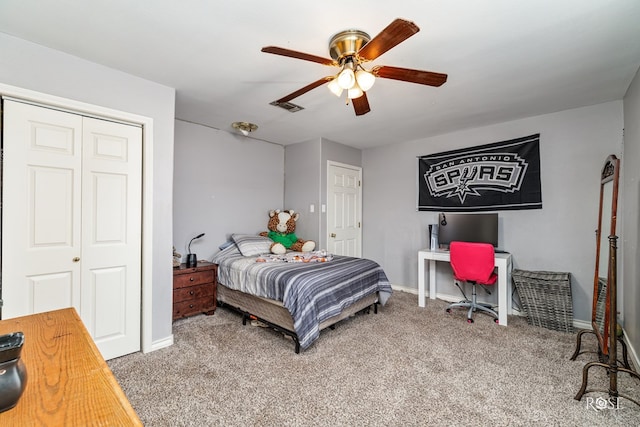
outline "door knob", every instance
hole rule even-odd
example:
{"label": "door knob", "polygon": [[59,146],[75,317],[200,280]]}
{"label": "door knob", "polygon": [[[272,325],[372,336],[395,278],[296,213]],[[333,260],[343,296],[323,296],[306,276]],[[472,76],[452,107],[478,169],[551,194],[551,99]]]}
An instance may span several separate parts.
{"label": "door knob", "polygon": [[336,237],[336,233],[332,233],[331,232],[330,237],[335,238]]}
{"label": "door knob", "polygon": [[73,262],[78,262],[80,261],[80,257],[74,257],[73,260]]}

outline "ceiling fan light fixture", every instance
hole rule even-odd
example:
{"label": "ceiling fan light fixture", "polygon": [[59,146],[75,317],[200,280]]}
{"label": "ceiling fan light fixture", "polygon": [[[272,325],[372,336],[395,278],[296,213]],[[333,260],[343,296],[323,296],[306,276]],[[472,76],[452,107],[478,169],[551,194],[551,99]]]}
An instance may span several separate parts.
{"label": "ceiling fan light fixture", "polygon": [[[327,66],[340,67],[335,74],[321,78],[270,104],[287,108],[289,101],[327,83],[332,93],[340,97],[345,90],[349,91],[346,100],[347,105],[352,100],[355,115],[360,116],[371,111],[367,97],[366,91],[370,90],[378,78],[383,78],[424,85],[438,87],[447,81],[447,74],[399,67],[375,65],[369,70],[362,65],[375,60],[386,52],[419,32],[419,27],[413,22],[400,18],[396,18],[373,38],[363,31],[350,29],[335,34],[329,41],[329,51],[331,59],[303,52],[275,46],[267,46],[262,48],[262,52],[313,62]],[[303,108],[291,104],[298,110]]]}
{"label": "ceiling fan light fixture", "polygon": [[339,73],[337,78],[339,86],[343,89],[349,89],[353,87],[356,81],[355,75],[352,69],[345,66],[345,68]]}
{"label": "ceiling fan light fixture", "polygon": [[362,68],[361,68],[355,73],[355,77],[358,85],[363,91],[367,91],[373,87],[375,80],[375,76],[370,72]]}
{"label": "ceiling fan light fixture", "polygon": [[252,132],[256,130],[257,130],[258,126],[255,124],[247,122],[232,122],[232,127],[237,130],[245,136],[247,136]]}
{"label": "ceiling fan light fixture", "polygon": [[356,84],[353,87],[348,90],[348,98],[351,99],[355,99],[361,97],[364,93],[362,89]]}
{"label": "ceiling fan light fixture", "polygon": [[343,91],[343,88],[339,85],[338,81],[335,78],[329,82],[328,86],[327,86],[332,93],[338,97],[340,97]]}

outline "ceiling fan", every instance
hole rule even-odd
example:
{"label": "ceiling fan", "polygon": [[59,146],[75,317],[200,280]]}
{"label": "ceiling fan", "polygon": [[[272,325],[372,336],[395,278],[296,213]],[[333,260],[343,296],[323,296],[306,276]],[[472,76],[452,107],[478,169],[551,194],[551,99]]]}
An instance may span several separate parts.
{"label": "ceiling fan", "polygon": [[440,86],[446,82],[448,75],[434,72],[380,65],[375,66],[368,71],[362,64],[373,60],[418,32],[420,28],[412,22],[398,18],[393,21],[376,36],[372,39],[368,34],[360,30],[352,29],[343,31],[336,34],[330,39],[329,48],[331,59],[275,46],[268,46],[261,49],[262,52],[295,58],[318,63],[323,65],[341,67],[340,71],[335,75],[324,77],[271,103],[272,105],[281,106],[315,88],[327,83],[329,88],[335,95],[340,96],[345,89],[347,93],[347,103],[351,100],[356,116],[362,115],[371,111],[367,98],[366,91],[372,87],[376,77],[385,78],[432,86]]}

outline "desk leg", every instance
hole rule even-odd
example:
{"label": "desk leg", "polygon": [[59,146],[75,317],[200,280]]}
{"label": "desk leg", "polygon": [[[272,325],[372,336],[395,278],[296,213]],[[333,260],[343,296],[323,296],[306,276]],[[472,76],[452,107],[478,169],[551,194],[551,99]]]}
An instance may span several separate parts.
{"label": "desk leg", "polygon": [[498,304],[499,308],[498,312],[499,316],[499,325],[503,326],[507,326],[507,315],[509,310],[508,305],[508,294],[507,269],[506,262],[498,264]]}
{"label": "desk leg", "polygon": [[418,257],[418,303],[419,307],[425,307],[425,258],[419,252]]}
{"label": "desk leg", "polygon": [[436,299],[436,261],[434,260],[429,260],[429,298],[432,299]]}
{"label": "desk leg", "polygon": [[512,289],[513,283],[511,279],[511,273],[512,267],[509,259],[506,266],[506,270],[505,274],[507,283],[507,315],[513,315],[513,309],[512,304],[513,306]]}

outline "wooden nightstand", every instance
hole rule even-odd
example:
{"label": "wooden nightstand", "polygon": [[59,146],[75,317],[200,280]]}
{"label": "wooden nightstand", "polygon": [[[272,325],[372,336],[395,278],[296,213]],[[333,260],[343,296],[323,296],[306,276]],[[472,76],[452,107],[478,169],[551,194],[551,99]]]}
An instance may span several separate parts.
{"label": "wooden nightstand", "polygon": [[210,315],[214,314],[216,307],[217,265],[209,262],[199,261],[195,268],[187,268],[184,263],[173,269],[173,320],[198,314],[203,313]]}

